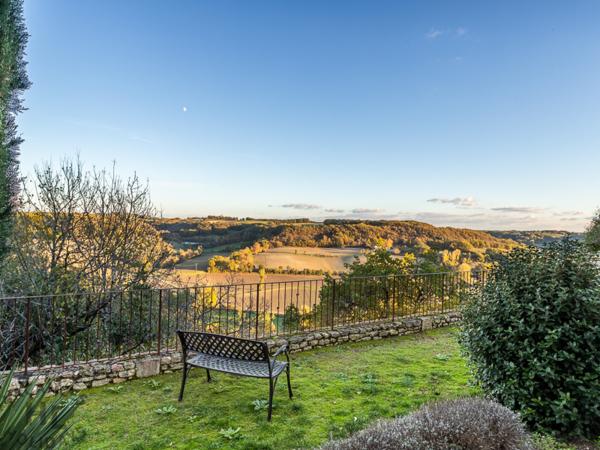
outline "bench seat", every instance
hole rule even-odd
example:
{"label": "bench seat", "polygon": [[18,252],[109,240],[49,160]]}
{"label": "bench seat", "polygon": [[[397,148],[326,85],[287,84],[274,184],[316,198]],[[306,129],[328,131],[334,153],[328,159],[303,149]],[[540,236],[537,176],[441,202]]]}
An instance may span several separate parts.
{"label": "bench seat", "polygon": [[277,377],[287,366],[287,362],[277,361],[272,361],[272,371],[270,376],[268,363],[263,361],[247,361],[236,359],[216,356],[200,353],[195,356],[187,360],[187,364],[198,367],[208,369],[240,375],[261,378]]}

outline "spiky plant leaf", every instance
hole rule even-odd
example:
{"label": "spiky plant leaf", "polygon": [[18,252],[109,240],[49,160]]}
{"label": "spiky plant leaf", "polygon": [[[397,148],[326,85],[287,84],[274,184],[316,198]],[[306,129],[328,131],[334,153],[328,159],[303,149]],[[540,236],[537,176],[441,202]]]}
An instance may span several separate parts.
{"label": "spiky plant leaf", "polygon": [[59,395],[45,406],[41,404],[44,397],[50,387],[50,379],[34,395],[35,381],[30,383],[24,391],[14,400],[10,402],[8,394],[14,370],[4,380],[0,389],[0,448],[17,450],[40,449],[51,449],[58,448],[70,427],[67,423],[69,419],[74,413],[79,403],[77,397],[73,397],[64,402]]}

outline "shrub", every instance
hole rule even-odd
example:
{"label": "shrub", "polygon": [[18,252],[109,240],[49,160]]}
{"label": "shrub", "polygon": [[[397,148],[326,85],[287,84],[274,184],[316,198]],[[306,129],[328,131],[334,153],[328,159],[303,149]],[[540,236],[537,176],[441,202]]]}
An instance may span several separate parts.
{"label": "shrub", "polygon": [[0,382],[0,448],[16,450],[43,449],[58,448],[70,427],[67,423],[68,419],[73,415],[79,403],[77,398],[73,397],[67,400],[58,397],[43,406],[42,401],[50,386],[51,381],[46,382],[33,396],[33,391],[36,386],[34,381],[14,400],[10,401],[8,395],[13,373],[11,372]]}
{"label": "shrub", "polygon": [[585,234],[585,242],[591,250],[596,252],[600,252],[600,208],[596,213],[588,227]]}
{"label": "shrub", "polygon": [[475,296],[465,307],[461,340],[472,365],[476,379],[484,391],[512,410],[519,411],[524,421],[537,429],[562,434],[596,436],[600,430],[600,270],[592,254],[581,244],[571,241],[564,241],[542,248],[528,248],[515,250],[494,270],[481,295]]}
{"label": "shrub", "polygon": [[436,403],[424,406],[414,413],[396,419],[378,421],[372,426],[344,440],[330,442],[321,449],[332,450],[436,450],[458,449],[481,450],[528,450],[533,448],[523,425],[516,414],[499,404],[485,399],[477,398],[468,398]]}

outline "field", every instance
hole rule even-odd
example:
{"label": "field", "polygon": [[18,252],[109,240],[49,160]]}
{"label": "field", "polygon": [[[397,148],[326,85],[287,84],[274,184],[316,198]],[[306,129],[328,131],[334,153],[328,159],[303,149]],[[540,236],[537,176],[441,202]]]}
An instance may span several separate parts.
{"label": "field", "polygon": [[[272,248],[254,256],[256,266],[261,265],[268,269],[289,269],[302,270],[306,269],[313,270],[321,270],[325,272],[340,272],[345,270],[345,265],[353,262],[356,255],[364,261],[364,248],[329,248],[307,247],[287,247]],[[209,260],[215,256],[227,256],[239,247],[223,246],[226,248],[211,249],[199,256],[188,260],[177,265],[177,269],[194,270],[202,271],[207,269]]]}
{"label": "field", "polygon": [[[177,284],[183,286],[204,285],[209,286],[218,285],[241,284],[255,284],[261,282],[258,272],[246,273],[211,273],[203,271],[180,269],[175,271],[175,275],[177,279]],[[313,275],[285,274],[269,274],[267,273],[262,281],[266,283],[272,283],[311,280],[322,280],[323,276]]]}
{"label": "field", "polygon": [[[364,262],[364,249],[355,247],[347,248],[289,247],[291,246],[273,248],[254,256],[255,265],[275,270],[279,269],[310,270],[321,270],[325,272],[340,272],[345,270],[345,264],[351,264],[357,256]],[[209,260],[215,256],[229,256],[232,251],[239,249],[239,245],[235,246],[230,245],[207,250],[201,255],[178,264],[176,269],[203,271],[207,270]]]}
{"label": "field", "polygon": [[357,256],[364,261],[364,249],[360,248],[329,248],[307,247],[280,247],[271,249],[255,256],[255,263],[269,269],[289,268],[297,270],[309,269],[310,270],[321,270],[325,272],[340,272],[345,270],[345,264],[351,264]]}

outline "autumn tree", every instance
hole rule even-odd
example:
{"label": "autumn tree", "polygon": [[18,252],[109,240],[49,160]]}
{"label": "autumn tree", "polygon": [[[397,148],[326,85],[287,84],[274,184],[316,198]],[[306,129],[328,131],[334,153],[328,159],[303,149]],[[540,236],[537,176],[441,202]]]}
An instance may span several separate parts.
{"label": "autumn tree", "polygon": [[336,317],[344,321],[372,320],[382,318],[390,311],[397,290],[396,288],[398,277],[412,274],[417,270],[418,264],[415,255],[410,253],[400,256],[393,255],[384,248],[379,248],[367,253],[366,260],[362,261],[358,258],[351,264],[346,265],[347,271],[339,277],[326,276],[320,294],[319,314],[323,316],[323,322],[330,323]]}
{"label": "autumn tree", "polygon": [[24,186],[23,211],[17,214],[14,229],[14,249],[10,258],[12,276],[8,288],[15,293],[38,295],[73,293],[99,293],[154,285],[159,280],[162,268],[169,255],[169,248],[150,221],[157,213],[151,202],[148,187],[136,175],[123,181],[114,171],[100,170],[86,171],[80,161],[65,160],[56,171],[49,163],[37,169],[32,181]]}

